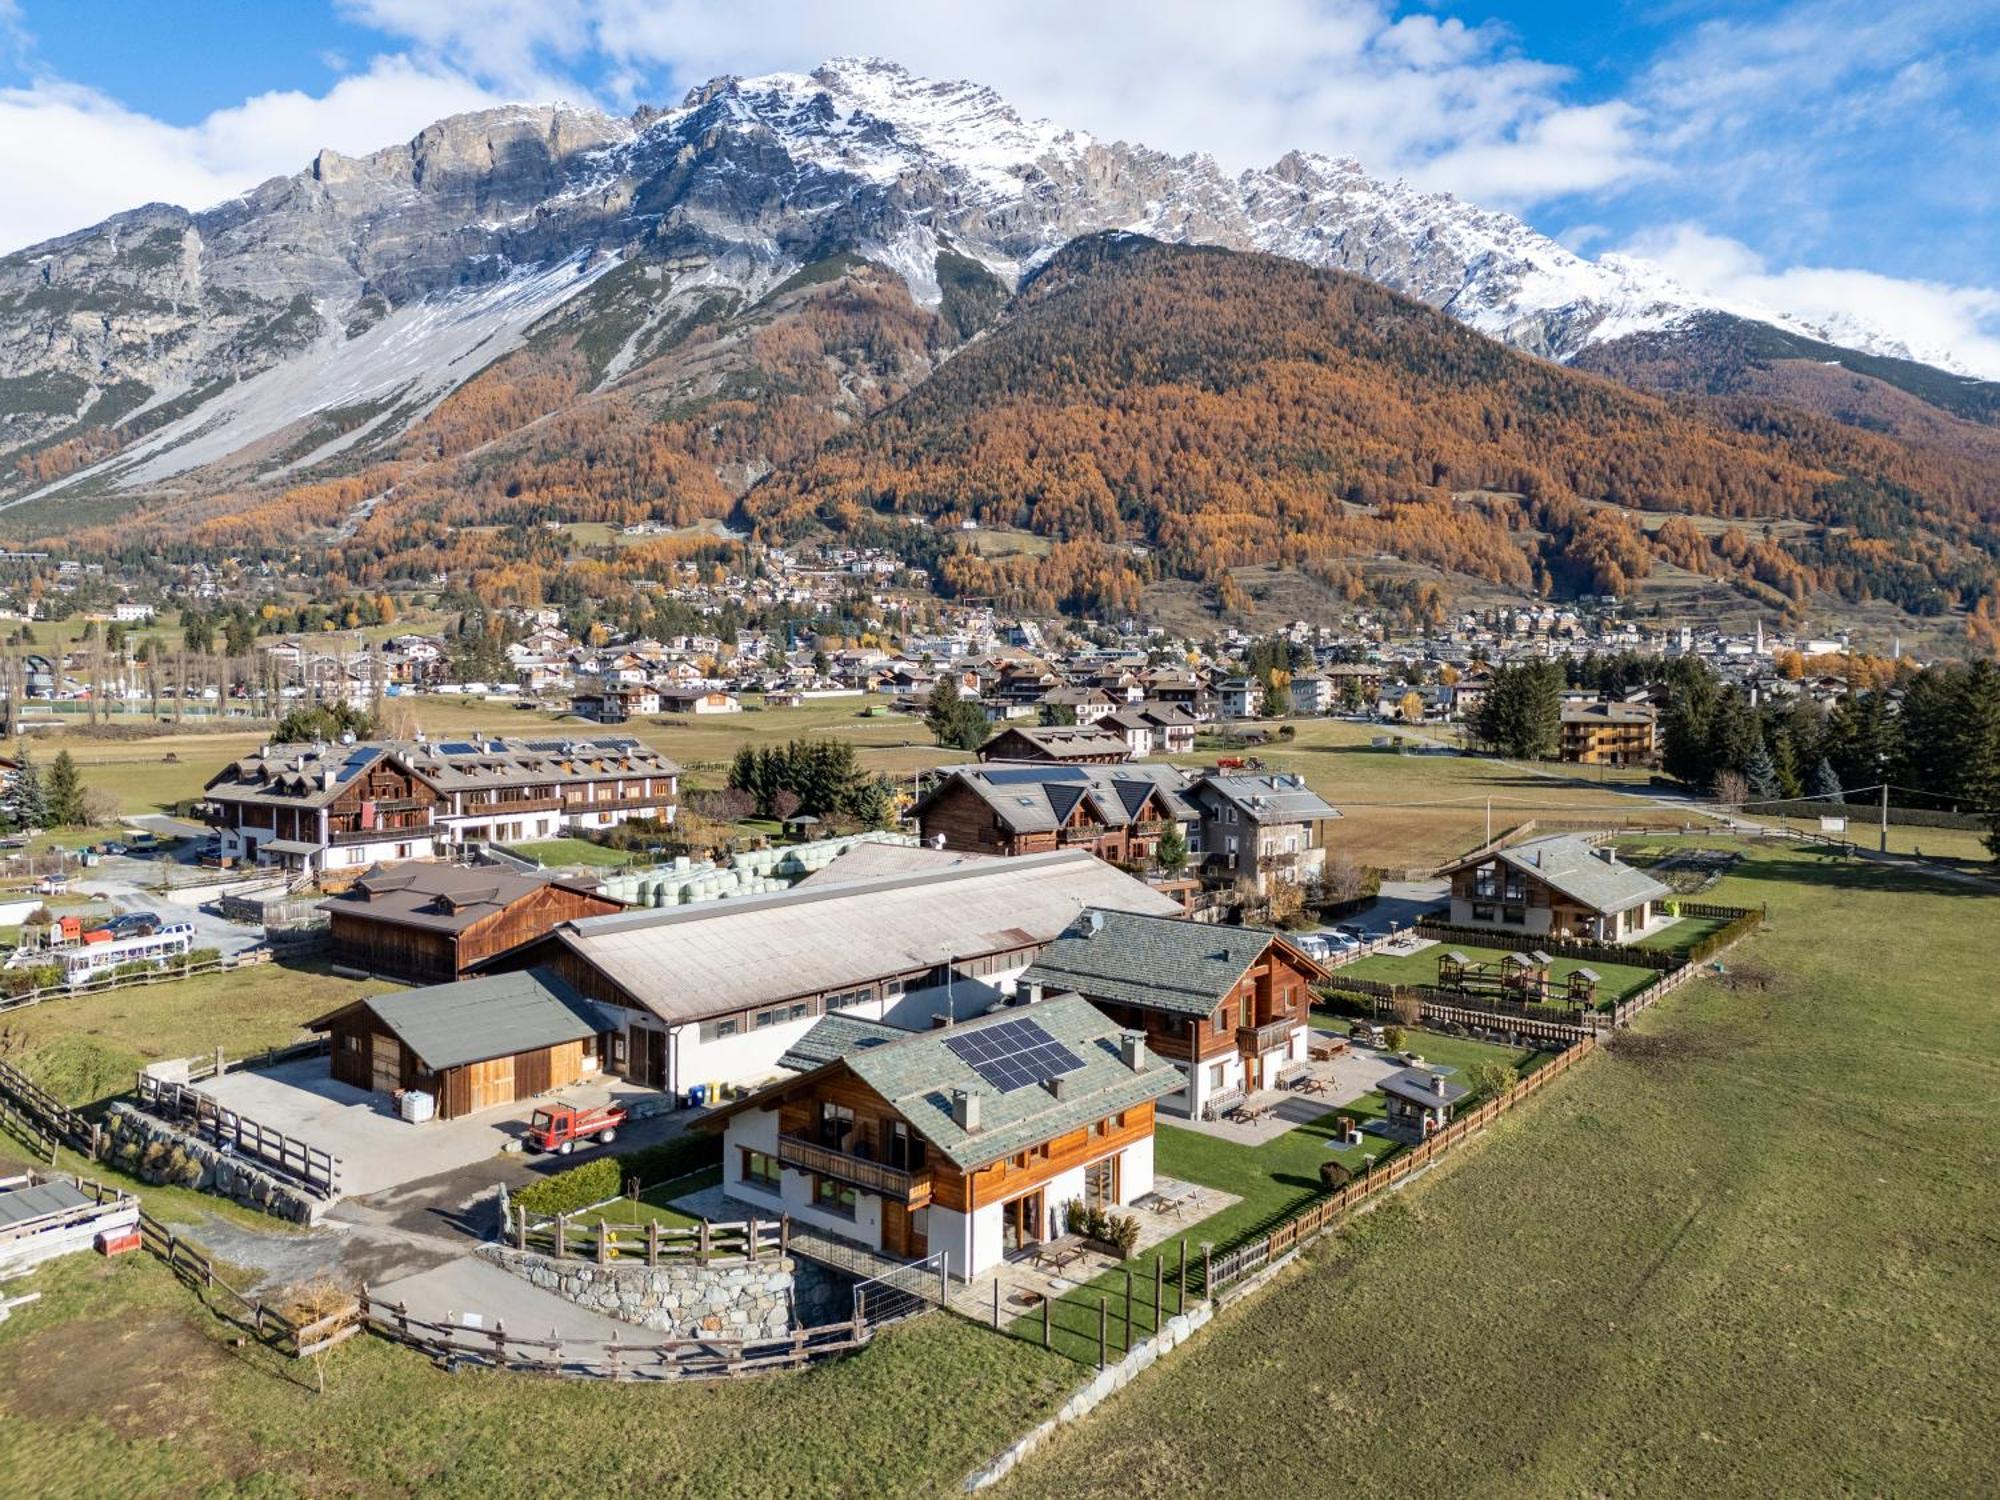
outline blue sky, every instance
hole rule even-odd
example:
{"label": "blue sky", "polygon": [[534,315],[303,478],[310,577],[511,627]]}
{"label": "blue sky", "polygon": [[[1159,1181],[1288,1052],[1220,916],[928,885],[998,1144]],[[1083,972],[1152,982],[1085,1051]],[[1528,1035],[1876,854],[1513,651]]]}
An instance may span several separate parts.
{"label": "blue sky", "polygon": [[27,243],[154,197],[198,206],[305,163],[320,144],[355,153],[403,139],[438,115],[503,99],[562,97],[615,110],[671,101],[713,73],[803,69],[834,53],[881,53],[926,73],[987,81],[1024,111],[1173,150],[1209,150],[1230,167],[1261,165],[1293,146],[1334,154],[1513,213],[1586,254],[1641,253],[1696,287],[1823,318],[1844,308],[1902,320],[1914,347],[1949,349],[1983,373],[2000,375],[2000,182],[1990,158],[2000,123],[2000,0],[1793,0],[1789,3],[1603,0],[1596,4],[1363,0],[1022,0],[961,6],[938,0],[390,0],[86,0],[0,0],[0,249]]}

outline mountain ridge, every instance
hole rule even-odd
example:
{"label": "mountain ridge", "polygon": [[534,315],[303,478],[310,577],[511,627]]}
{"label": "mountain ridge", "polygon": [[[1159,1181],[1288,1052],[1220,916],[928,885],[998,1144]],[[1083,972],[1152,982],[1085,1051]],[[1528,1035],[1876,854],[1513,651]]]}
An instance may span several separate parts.
{"label": "mountain ridge", "polygon": [[1010,288],[1077,235],[1124,228],[1163,239],[1262,251],[1370,277],[1528,352],[1559,358],[1668,329],[1711,308],[1650,270],[1581,259],[1508,216],[1370,177],[1353,161],[1291,151],[1270,167],[1229,175],[1203,155],[1176,156],[1025,118],[983,85],[926,80],[881,59],[835,59],[810,73],[710,80],[670,110],[642,110],[626,120],[560,105],[517,105],[441,120],[406,142],[353,158],[322,150],[306,168],[198,213],[151,205],[0,259],[0,465],[11,469],[11,500],[77,490],[146,491],[242,458],[233,471],[270,479],[256,457],[326,427],[341,429],[307,455],[322,464],[391,440],[611,269],[642,259],[671,273],[657,300],[666,320],[723,289],[747,304],[829,254],[856,253],[896,270],[920,307],[942,306],[941,255],[973,261]]}

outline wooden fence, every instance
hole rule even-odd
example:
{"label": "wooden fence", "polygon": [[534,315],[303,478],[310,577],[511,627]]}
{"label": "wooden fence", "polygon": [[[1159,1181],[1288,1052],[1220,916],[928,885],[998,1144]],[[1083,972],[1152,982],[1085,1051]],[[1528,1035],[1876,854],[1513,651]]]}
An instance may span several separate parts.
{"label": "wooden fence", "polygon": [[1677,967],[1680,959],[1671,951],[1561,938],[1553,935],[1496,931],[1482,927],[1460,926],[1429,916],[1419,918],[1414,929],[1419,936],[1443,943],[1457,943],[1505,951],[1542,952],[1587,963],[1599,963],[1664,970]]}
{"label": "wooden fence", "polygon": [[448,1364],[470,1364],[494,1369],[620,1381],[731,1378],[794,1369],[862,1347],[872,1337],[872,1326],[863,1317],[756,1340],[694,1337],[632,1342],[530,1337],[509,1332],[501,1320],[488,1329],[410,1317],[407,1308],[373,1298],[364,1287],[361,1298],[362,1315],[373,1332],[421,1350]]}
{"label": "wooden fence", "polygon": [[656,1266],[664,1260],[741,1260],[754,1263],[765,1257],[789,1254],[790,1219],[702,1222],[692,1225],[670,1225],[651,1218],[643,1224],[617,1224],[599,1216],[593,1220],[567,1214],[532,1222],[525,1208],[514,1208],[506,1237],[516,1250],[606,1265],[622,1261]]}
{"label": "wooden fence", "polygon": [[94,1161],[99,1156],[100,1128],[77,1111],[62,1104],[20,1069],[0,1060],[0,1117],[53,1157],[57,1144],[72,1146]]}
{"label": "wooden fence", "polygon": [[141,1246],[164,1263],[179,1280],[198,1292],[209,1309],[274,1348],[299,1359],[320,1354],[358,1334],[367,1326],[360,1299],[352,1299],[305,1323],[298,1323],[260,1298],[238,1291],[217,1269],[213,1261],[198,1244],[140,1210]]}
{"label": "wooden fence", "polygon": [[1586,1037],[1521,1080],[1501,1095],[1482,1104],[1424,1142],[1394,1157],[1276,1226],[1264,1236],[1217,1256],[1204,1247],[1201,1291],[1209,1297],[1269,1265],[1294,1248],[1313,1239],[1344,1217],[1351,1209],[1417,1173],[1487,1129],[1500,1116],[1597,1051],[1596,1037]]}
{"label": "wooden fence", "polygon": [[341,1160],[324,1150],[251,1119],[188,1086],[140,1074],[137,1093],[139,1106],[167,1121],[190,1128],[196,1136],[239,1153],[294,1180],[316,1196],[331,1200],[340,1197]]}
{"label": "wooden fence", "polygon": [[49,1000],[96,994],[130,987],[160,984],[205,974],[232,971],[238,968],[272,962],[273,954],[267,949],[252,949],[241,953],[185,966],[125,975],[109,974],[76,985],[64,984],[34,988],[0,998],[0,1014],[21,1009]]}

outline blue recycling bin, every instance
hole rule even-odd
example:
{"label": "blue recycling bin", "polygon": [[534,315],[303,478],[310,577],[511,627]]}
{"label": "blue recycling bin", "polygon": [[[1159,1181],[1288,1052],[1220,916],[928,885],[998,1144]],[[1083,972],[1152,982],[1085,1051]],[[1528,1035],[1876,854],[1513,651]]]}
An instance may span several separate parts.
{"label": "blue recycling bin", "polygon": [[704,1107],[707,1101],[707,1085],[699,1084],[691,1087],[687,1094],[687,1102],[690,1108],[699,1108]]}

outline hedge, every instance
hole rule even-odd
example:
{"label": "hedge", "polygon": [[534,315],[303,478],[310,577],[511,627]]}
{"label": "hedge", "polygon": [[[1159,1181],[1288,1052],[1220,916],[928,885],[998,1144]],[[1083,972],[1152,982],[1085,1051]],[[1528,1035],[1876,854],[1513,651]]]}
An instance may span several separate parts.
{"label": "hedge", "polygon": [[1761,908],[1747,911],[1699,940],[1688,948],[1685,955],[1687,964],[1696,964],[1759,928],[1765,919],[1765,913]]}
{"label": "hedge", "polygon": [[627,1183],[635,1178],[646,1187],[721,1163],[722,1138],[705,1133],[680,1135],[657,1144],[628,1152],[606,1155],[533,1182],[512,1195],[512,1202],[536,1218],[574,1213],[623,1195]]}

